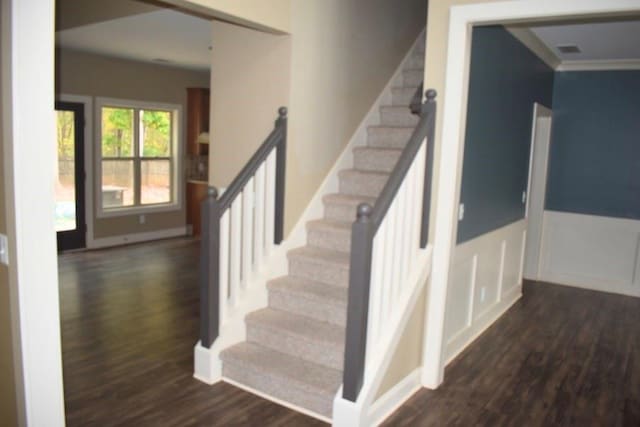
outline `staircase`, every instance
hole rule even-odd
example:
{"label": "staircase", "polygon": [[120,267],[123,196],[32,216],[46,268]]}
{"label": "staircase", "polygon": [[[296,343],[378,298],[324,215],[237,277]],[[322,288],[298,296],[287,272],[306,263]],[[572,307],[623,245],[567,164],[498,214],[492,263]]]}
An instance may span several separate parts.
{"label": "staircase", "polygon": [[267,308],[249,314],[246,318],[247,340],[221,352],[223,378],[233,383],[327,419],[331,418],[333,400],[342,382],[349,269],[350,233],[358,204],[364,202],[373,203],[385,184],[418,120],[417,116],[412,115],[408,107],[423,78],[424,45],[417,45],[404,64],[402,86],[392,88],[392,105],[380,107],[380,125],[368,127],[367,145],[353,149],[354,168],[339,172],[339,193],[324,196],[324,218],[307,223],[307,245],[288,252],[289,274],[268,283],[269,304]]}

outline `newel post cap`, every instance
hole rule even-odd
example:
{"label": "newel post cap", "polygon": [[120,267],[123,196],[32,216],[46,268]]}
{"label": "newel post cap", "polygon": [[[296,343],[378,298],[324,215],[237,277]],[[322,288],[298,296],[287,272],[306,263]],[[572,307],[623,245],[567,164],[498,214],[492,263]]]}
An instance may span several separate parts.
{"label": "newel post cap", "polygon": [[357,217],[358,221],[368,221],[373,211],[373,207],[370,204],[366,203],[362,203],[358,205],[357,210]]}
{"label": "newel post cap", "polygon": [[207,197],[215,199],[219,198],[218,197],[218,191],[216,187],[214,186],[209,186],[207,192]]}
{"label": "newel post cap", "polygon": [[287,107],[282,106],[282,107],[279,108],[278,111],[280,118],[284,118],[283,119],[287,117],[288,111]]}
{"label": "newel post cap", "polygon": [[433,102],[435,99],[437,95],[437,91],[434,89],[427,89],[425,93],[427,103],[428,102]]}

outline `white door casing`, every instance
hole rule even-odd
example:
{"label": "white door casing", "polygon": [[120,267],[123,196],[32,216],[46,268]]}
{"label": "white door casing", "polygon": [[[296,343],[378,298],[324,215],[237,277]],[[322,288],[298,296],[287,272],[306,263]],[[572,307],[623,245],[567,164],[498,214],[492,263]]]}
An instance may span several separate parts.
{"label": "white door casing", "polygon": [[552,111],[536,102],[534,108],[532,131],[532,136],[526,209],[527,225],[527,236],[524,267],[524,277],[533,280],[539,280],[540,253],[544,215],[548,162],[551,138]]}

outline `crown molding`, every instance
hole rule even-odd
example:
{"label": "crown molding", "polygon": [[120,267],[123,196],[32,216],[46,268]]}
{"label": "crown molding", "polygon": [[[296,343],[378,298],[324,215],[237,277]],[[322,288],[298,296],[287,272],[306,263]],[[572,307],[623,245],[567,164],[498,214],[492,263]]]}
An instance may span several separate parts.
{"label": "crown molding", "polygon": [[521,26],[505,26],[505,29],[509,32],[551,68],[555,70],[560,66],[561,60],[549,47],[540,40],[530,28]]}
{"label": "crown molding", "polygon": [[561,62],[556,71],[564,72],[565,71],[602,71],[625,70],[640,70],[640,60],[567,60]]}

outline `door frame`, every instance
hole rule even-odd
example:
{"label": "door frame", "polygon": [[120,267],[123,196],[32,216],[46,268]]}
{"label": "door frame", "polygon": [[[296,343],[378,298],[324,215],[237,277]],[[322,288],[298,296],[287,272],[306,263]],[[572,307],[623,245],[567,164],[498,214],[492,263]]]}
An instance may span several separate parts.
{"label": "door frame", "polygon": [[85,244],[85,248],[89,249],[94,247],[94,197],[93,184],[94,180],[93,171],[94,167],[93,158],[94,145],[93,136],[93,97],[87,96],[62,93],[56,96],[56,101],[75,103],[84,105],[84,117],[85,121],[84,132],[84,154],[85,176],[84,195],[85,193],[85,221],[86,225]]}
{"label": "door frame", "polygon": [[[526,246],[523,269],[523,277],[533,280],[539,279],[541,245],[543,228],[544,204],[546,193],[547,174],[551,144],[552,110],[545,106],[536,102],[534,105],[532,122],[531,143],[525,214],[527,221],[527,235]],[[539,189],[542,193],[542,202],[541,209],[532,210],[531,202],[534,196],[532,192],[534,181],[539,183]],[[538,128],[542,121],[548,121],[548,133],[545,139],[539,139]],[[536,168],[536,154],[540,150],[544,150],[544,163],[542,167]],[[527,262],[535,262],[533,274],[527,274]]]}
{"label": "door frame", "polygon": [[[58,100],[55,100],[55,107],[56,111],[66,111],[74,113],[74,168],[73,173],[74,177],[75,203],[75,212],[76,226],[73,230],[56,231],[58,252],[69,250],[76,250],[86,248],[86,195],[85,191],[86,183],[86,168],[84,152],[86,143],[84,134],[85,116],[84,105],[81,103]],[[55,161],[60,161],[57,154]]]}
{"label": "door frame", "polygon": [[[542,2],[534,0],[509,0],[463,5],[452,5],[449,9],[448,31],[446,41],[446,63],[444,71],[446,78],[444,84],[441,120],[437,124],[442,130],[435,149],[437,174],[433,178],[437,188],[433,212],[435,233],[434,238],[433,264],[424,327],[424,334],[421,383],[424,387],[435,389],[444,381],[445,362],[444,357],[444,331],[446,299],[450,272],[457,234],[457,215],[464,148],[464,130],[466,126],[466,107],[468,98],[469,70],[473,25],[483,25],[522,22],[534,20],[559,20],[576,17],[586,18],[590,17],[613,16],[638,12],[640,8],[637,0],[612,0],[605,2],[598,0],[565,0],[561,2]],[[430,76],[426,75],[425,87],[431,87]]]}

